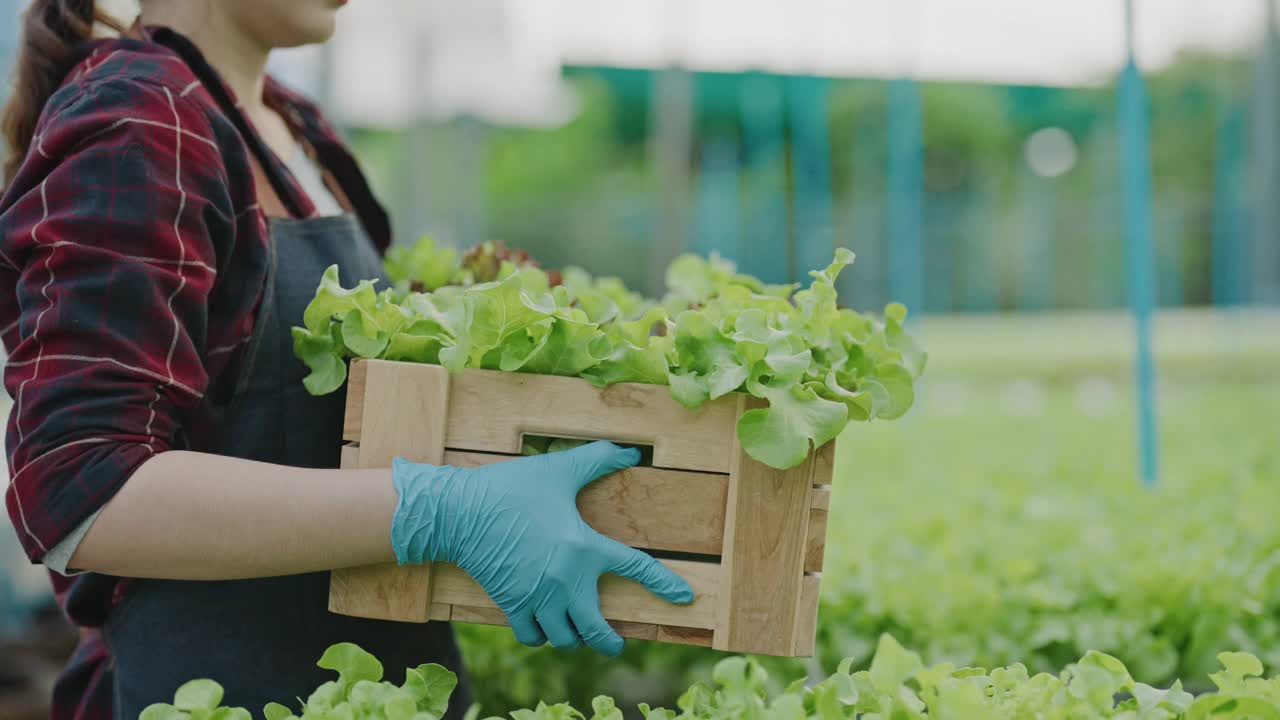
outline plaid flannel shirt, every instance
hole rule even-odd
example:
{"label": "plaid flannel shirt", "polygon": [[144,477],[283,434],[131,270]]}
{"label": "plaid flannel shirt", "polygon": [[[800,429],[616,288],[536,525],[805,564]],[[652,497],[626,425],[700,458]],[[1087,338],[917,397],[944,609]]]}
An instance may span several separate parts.
{"label": "plaid flannel shirt", "polygon": [[[109,500],[144,461],[208,430],[204,411],[233,388],[242,351],[251,333],[267,270],[267,230],[250,159],[254,147],[278,197],[292,215],[305,218],[316,212],[309,199],[249,125],[232,95],[188,40],[168,30],[147,28],[138,37],[93,41],[43,110],[32,147],[0,201],[0,336],[8,353],[3,382],[14,401],[6,436],[11,479],[5,506],[25,550],[34,563]],[[70,618],[83,628],[81,645],[55,689],[53,720],[107,720],[111,717],[109,660],[98,630],[126,584],[119,579],[90,573],[67,578],[51,573],[56,595]],[[381,250],[390,242],[387,220],[350,154],[313,105],[271,81],[265,98],[315,152],[317,162],[348,200]]]}

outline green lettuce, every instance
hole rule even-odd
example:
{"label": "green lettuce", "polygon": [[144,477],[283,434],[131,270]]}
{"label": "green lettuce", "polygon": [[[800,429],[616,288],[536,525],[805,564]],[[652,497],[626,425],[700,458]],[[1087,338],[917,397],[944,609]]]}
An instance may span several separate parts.
{"label": "green lettuce", "polygon": [[[338,389],[345,380],[347,358],[360,357],[440,364],[454,373],[473,368],[582,377],[600,387],[622,382],[666,384],[675,400],[692,410],[732,393],[748,393],[766,402],[744,414],[738,425],[738,440],[752,457],[777,469],[802,464],[812,451],[835,438],[849,421],[900,418],[914,403],[914,384],[924,371],[926,356],[905,328],[906,308],[893,303],[880,318],[838,306],[836,280],[855,256],[840,248],[829,266],[812,272],[809,286],[768,285],[741,273],[725,259],[683,255],[667,271],[668,294],[660,303],[646,301],[613,278],[594,278],[577,267],[564,270],[557,283],[535,266],[504,262],[492,282],[444,286],[428,293],[377,291],[370,280],[343,289],[335,266],[327,269],[294,337],[294,351],[310,371],[304,382],[311,393],[322,394]],[[401,279],[412,263],[400,254],[393,277]],[[417,249],[419,265],[438,255],[433,246]],[[408,278],[429,288],[435,276]]]}
{"label": "green lettuce", "polygon": [[[1247,653],[1221,653],[1224,671],[1210,675],[1218,690],[1194,697],[1176,681],[1164,690],[1134,681],[1124,664],[1112,656],[1092,651],[1057,674],[1030,675],[1021,664],[989,670],[943,663],[929,667],[890,636],[883,635],[868,670],[853,672],[851,659],[841,662],[833,674],[810,686],[803,677],[772,692],[768,673],[755,658],[726,657],[711,669],[711,683],[696,682],[678,697],[675,710],[638,705],[644,720],[978,720],[1037,718],[1049,720],[1264,720],[1280,717],[1280,678],[1263,679],[1261,662]],[[330,647],[318,665],[338,672],[339,678],[319,686],[295,713],[289,707],[272,702],[263,709],[265,720],[440,720],[457,683],[455,674],[434,663],[409,669],[401,686],[382,681],[382,665],[359,647],[346,643]],[[178,688],[173,705],[155,704],[143,711],[140,720],[252,720],[245,709],[219,707],[224,691],[211,680],[194,680]],[[511,720],[588,720],[586,715],[567,703],[538,702],[536,708],[510,710]],[[601,695],[592,699],[590,720],[621,720],[624,716],[612,698]],[[465,716],[472,720],[480,714],[474,705]]]}
{"label": "green lettuce", "polygon": [[461,270],[460,256],[454,248],[438,245],[432,238],[424,237],[412,245],[396,245],[388,250],[384,264],[388,276],[393,283],[407,287],[412,284],[426,290],[434,290],[449,284],[459,281]]}

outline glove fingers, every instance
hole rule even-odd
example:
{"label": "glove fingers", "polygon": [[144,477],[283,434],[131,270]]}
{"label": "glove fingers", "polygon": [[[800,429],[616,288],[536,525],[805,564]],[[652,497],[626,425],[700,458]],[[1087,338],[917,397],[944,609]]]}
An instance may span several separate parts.
{"label": "glove fingers", "polygon": [[547,642],[547,638],[534,619],[531,613],[526,610],[513,616],[508,614],[508,619],[517,641],[527,646],[536,647],[541,646]]}
{"label": "glove fingers", "polygon": [[602,617],[598,594],[593,586],[589,592],[585,592],[569,609],[570,617],[585,644],[605,656],[617,656],[624,648],[624,641]]}
{"label": "glove fingers", "polygon": [[607,441],[599,441],[565,451],[564,458],[576,472],[571,473],[576,481],[576,489],[580,489],[596,479],[613,472],[636,465],[640,460],[640,450],[633,448],[623,448]]}
{"label": "glove fingers", "polygon": [[570,623],[567,611],[562,607],[552,606],[536,612],[536,619],[552,646],[561,649],[570,649],[580,647],[582,643],[578,634]]}
{"label": "glove fingers", "polygon": [[610,560],[607,571],[639,582],[656,595],[670,602],[684,604],[690,603],[694,598],[694,593],[688,582],[657,560],[642,552],[611,539],[602,537],[607,546],[607,553]]}

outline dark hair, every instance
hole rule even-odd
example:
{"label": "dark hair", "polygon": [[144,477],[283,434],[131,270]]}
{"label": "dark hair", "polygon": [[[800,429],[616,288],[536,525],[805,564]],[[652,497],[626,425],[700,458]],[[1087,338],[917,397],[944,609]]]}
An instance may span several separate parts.
{"label": "dark hair", "polygon": [[22,36],[11,96],[5,104],[2,122],[3,134],[10,153],[4,168],[4,185],[11,181],[31,145],[36,125],[45,104],[64,79],[77,59],[79,47],[91,37],[95,20],[119,32],[125,32],[118,22],[95,7],[95,0],[33,0],[23,16]]}

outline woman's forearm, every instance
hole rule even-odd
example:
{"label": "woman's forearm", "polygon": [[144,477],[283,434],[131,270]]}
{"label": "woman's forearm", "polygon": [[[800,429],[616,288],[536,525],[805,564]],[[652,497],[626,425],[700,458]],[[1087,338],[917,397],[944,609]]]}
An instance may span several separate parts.
{"label": "woman's forearm", "polygon": [[128,577],[211,580],[274,576],[394,561],[389,530],[397,499],[389,470],[325,470],[301,469],[195,452],[173,451],[159,454],[143,464],[105,506],[71,558],[70,568]]}

